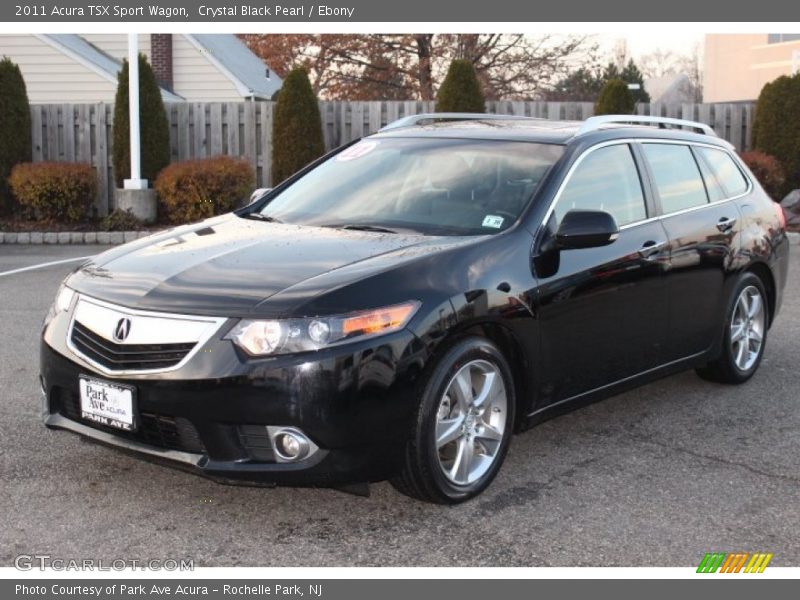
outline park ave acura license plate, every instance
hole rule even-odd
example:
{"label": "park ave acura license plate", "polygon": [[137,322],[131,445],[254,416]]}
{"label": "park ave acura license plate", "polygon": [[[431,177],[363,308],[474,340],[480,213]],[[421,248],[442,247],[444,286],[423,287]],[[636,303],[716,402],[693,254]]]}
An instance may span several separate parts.
{"label": "park ave acura license plate", "polygon": [[136,423],[134,408],[134,388],[109,382],[102,381],[81,375],[79,380],[80,392],[81,414],[83,419],[107,426],[127,431],[135,431]]}

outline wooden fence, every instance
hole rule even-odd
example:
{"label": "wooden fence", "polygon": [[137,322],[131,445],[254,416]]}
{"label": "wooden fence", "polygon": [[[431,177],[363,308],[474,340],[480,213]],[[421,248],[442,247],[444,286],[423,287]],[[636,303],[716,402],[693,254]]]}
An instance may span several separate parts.
{"label": "wooden fence", "polygon": [[[245,157],[256,171],[258,185],[266,187],[271,184],[271,140],[273,102],[240,102],[236,103],[172,103],[166,105],[170,126],[171,160],[176,161],[224,154]],[[34,161],[71,161],[91,163],[97,169],[99,184],[96,213],[103,216],[114,206],[111,150],[112,104],[56,104],[31,106]],[[385,124],[404,116],[434,111],[434,102],[406,101],[376,101],[372,102],[320,102],[325,144],[328,149],[376,131]],[[683,104],[679,105],[639,104],[637,114],[665,116],[699,121],[711,125],[720,136],[733,143],[738,150],[750,150],[754,103],[735,104]],[[593,104],[588,102],[497,101],[487,103],[487,112],[557,119],[583,120],[593,114]]]}

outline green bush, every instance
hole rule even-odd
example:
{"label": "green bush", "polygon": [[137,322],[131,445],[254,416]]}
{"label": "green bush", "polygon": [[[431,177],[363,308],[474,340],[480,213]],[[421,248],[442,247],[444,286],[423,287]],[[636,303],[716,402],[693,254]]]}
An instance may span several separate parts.
{"label": "green bush", "polygon": [[145,224],[128,210],[124,210],[117,208],[101,220],[100,225],[100,229],[104,231],[133,231],[142,229]]}
{"label": "green bush", "polygon": [[[144,55],[140,54],[139,61],[141,177],[152,183],[160,172],[170,161],[170,148],[169,125],[160,90],[152,69]],[[112,156],[115,180],[117,187],[122,187],[124,180],[130,178],[130,131],[129,108],[129,63],[124,60],[118,79],[114,110]]]}
{"label": "green bush", "polygon": [[97,191],[97,177],[92,165],[79,163],[41,162],[39,163],[21,163],[14,167],[9,178],[9,183],[14,196],[25,214],[23,216],[31,218],[75,222],[87,218]]}
{"label": "green bush", "polygon": [[4,209],[9,210],[13,205],[12,197],[8,186],[8,178],[14,165],[30,161],[32,156],[31,129],[31,114],[24,80],[18,66],[6,57],[0,60],[0,214]]}
{"label": "green bush", "polygon": [[296,68],[290,72],[284,80],[275,106],[273,126],[272,185],[280,183],[322,155],[325,151],[323,137],[321,119],[318,103],[305,70],[301,68]]}
{"label": "green bush", "polygon": [[224,156],[191,160],[172,164],[162,170],[155,182],[155,187],[159,200],[159,210],[162,216],[172,223],[185,223],[199,220],[230,211],[246,203],[255,186],[255,174],[249,163],[242,159]]}
{"label": "green bush", "polygon": [[754,143],[755,149],[775,157],[782,166],[786,180],[780,190],[780,196],[800,187],[800,73],[793,76],[782,76],[764,86],[758,98],[753,129]]}
{"label": "green bush", "polygon": [[785,177],[781,165],[774,157],[759,151],[753,151],[742,153],[741,157],[753,173],[769,196],[774,200],[779,202],[783,196],[782,191],[785,184]]}
{"label": "green bush", "polygon": [[651,99],[648,93],[645,89],[643,74],[631,57],[625,67],[620,71],[619,78],[629,84],[639,84],[639,89],[635,90],[631,90],[631,95],[635,103],[650,103]]}
{"label": "green bush", "polygon": [[468,60],[453,60],[450,65],[447,74],[438,91],[436,107],[436,112],[458,112],[485,113],[485,97],[472,62]]}
{"label": "green bush", "polygon": [[604,84],[600,92],[595,108],[595,115],[622,114],[633,114],[635,109],[635,103],[634,98],[626,82],[621,79],[611,79]]}

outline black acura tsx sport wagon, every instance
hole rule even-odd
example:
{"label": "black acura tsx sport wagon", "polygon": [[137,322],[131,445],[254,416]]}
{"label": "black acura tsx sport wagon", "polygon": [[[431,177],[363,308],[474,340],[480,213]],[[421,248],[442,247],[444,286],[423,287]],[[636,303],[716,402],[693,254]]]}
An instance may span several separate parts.
{"label": "black acura tsx sport wagon", "polygon": [[94,256],[66,278],[45,321],[40,353],[44,424],[177,465],[226,483],[316,485],[364,490],[369,482],[388,479],[403,493],[431,502],[458,503],[483,492],[499,471],[513,434],[557,413],[680,370],[694,368],[704,378],[731,384],[746,382],[760,365],[769,329],[779,309],[787,272],[788,244],[782,210],[766,194],[732,148],[704,124],[651,117],[603,116],[576,123],[483,115],[447,114],[409,116],[366,138],[337,149],[236,212],[159,233]]}

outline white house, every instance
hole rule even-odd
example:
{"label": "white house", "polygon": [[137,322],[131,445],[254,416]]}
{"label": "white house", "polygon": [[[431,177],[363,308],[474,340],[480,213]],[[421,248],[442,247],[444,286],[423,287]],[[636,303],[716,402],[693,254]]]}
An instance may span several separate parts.
{"label": "white house", "polygon": [[[152,64],[165,101],[214,102],[232,102],[253,99],[257,100],[270,99],[282,84],[282,80],[233,34],[139,34],[139,48]],[[6,56],[19,65],[26,83],[28,96],[32,104],[114,102],[117,74],[127,53],[127,34],[1,34],[0,39],[0,56]]]}

